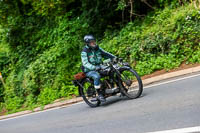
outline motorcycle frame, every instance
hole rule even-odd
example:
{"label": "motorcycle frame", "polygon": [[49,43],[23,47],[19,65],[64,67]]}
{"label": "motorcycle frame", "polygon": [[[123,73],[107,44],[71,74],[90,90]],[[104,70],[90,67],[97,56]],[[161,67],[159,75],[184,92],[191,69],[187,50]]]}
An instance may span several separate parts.
{"label": "motorcycle frame", "polygon": [[[101,77],[109,77],[109,79],[110,79],[112,75],[112,78],[117,85],[118,87],[119,85],[119,80],[122,81],[121,74],[120,72],[124,70],[125,69],[131,69],[130,65],[128,64],[124,65],[118,69],[115,68],[113,63],[110,63],[108,67],[112,68],[111,69],[108,74],[109,75],[103,76]],[[89,80],[87,81],[91,82],[94,80],[91,81],[91,79],[87,77],[84,78],[80,80],[74,80],[72,81],[74,85],[78,87],[79,95],[79,96],[83,96],[81,94],[81,89],[85,89],[84,88],[81,83],[85,80]],[[117,75],[117,77],[114,77],[115,72]],[[120,87],[120,92],[122,92],[121,88]]]}

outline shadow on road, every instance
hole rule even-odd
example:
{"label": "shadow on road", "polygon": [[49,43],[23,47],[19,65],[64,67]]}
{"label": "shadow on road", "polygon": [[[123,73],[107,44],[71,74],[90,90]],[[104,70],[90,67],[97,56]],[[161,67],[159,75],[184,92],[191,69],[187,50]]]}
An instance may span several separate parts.
{"label": "shadow on road", "polygon": [[107,98],[107,101],[105,103],[101,103],[101,106],[105,107],[110,105],[113,104],[114,104],[125,99],[127,97],[123,97],[115,96],[113,97]]}
{"label": "shadow on road", "polygon": [[[115,96],[107,98],[107,101],[105,103],[101,103],[100,108],[101,106],[104,107],[109,106],[113,104],[117,103],[121,101],[122,103],[122,101],[133,100],[137,100],[135,99],[129,99],[129,98],[125,96],[119,97],[121,96]],[[147,95],[144,93],[138,98],[142,98]]]}

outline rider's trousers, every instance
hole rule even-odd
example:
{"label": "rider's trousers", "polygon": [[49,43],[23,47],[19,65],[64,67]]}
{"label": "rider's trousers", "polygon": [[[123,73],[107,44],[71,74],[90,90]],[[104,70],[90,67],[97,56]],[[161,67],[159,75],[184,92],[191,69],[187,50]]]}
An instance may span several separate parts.
{"label": "rider's trousers", "polygon": [[86,76],[92,78],[94,81],[94,85],[95,89],[100,89],[100,78],[101,78],[99,73],[95,71],[90,71],[86,73]]}

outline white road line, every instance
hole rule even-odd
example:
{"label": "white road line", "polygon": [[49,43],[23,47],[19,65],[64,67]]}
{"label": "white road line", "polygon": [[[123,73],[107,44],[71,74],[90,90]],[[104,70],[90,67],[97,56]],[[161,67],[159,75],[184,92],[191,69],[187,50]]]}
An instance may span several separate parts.
{"label": "white road line", "polygon": [[76,105],[83,104],[85,102],[82,101],[80,102],[68,105],[64,105],[59,107],[60,108],[70,107]]}
{"label": "white road line", "polygon": [[19,115],[21,116],[16,116],[12,118],[8,118],[0,120],[0,122],[3,121],[11,120],[14,119],[23,117],[32,115],[41,113],[50,111],[63,108],[66,107],[74,106],[75,105],[81,104],[84,102],[79,102],[74,104],[68,105],[64,105],[60,107],[57,107],[45,110],[36,112],[33,112],[29,114]]}
{"label": "white road line", "polygon": [[152,132],[147,132],[150,133],[200,133],[200,126],[196,126],[198,127],[192,127],[179,129],[169,130],[160,131]]}
{"label": "white road line", "polygon": [[26,114],[18,116],[14,116],[13,118],[8,118],[0,120],[1,123],[1,121],[5,121],[9,120],[23,117],[27,116],[41,113],[50,111],[55,110],[61,108],[59,107],[55,107],[57,108],[53,108],[41,111],[37,112],[29,113],[31,114]]}
{"label": "white road line", "polygon": [[162,82],[161,80],[162,83],[152,84],[154,85],[148,85],[143,88],[148,88],[161,85],[174,82],[187,79],[195,77],[200,76],[200,74],[198,74],[190,76],[177,79],[173,80],[168,79],[171,81]]}

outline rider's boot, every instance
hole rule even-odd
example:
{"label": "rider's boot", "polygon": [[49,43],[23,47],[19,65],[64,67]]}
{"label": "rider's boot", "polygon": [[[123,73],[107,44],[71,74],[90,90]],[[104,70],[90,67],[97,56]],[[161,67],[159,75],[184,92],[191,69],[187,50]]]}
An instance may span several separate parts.
{"label": "rider's boot", "polygon": [[102,90],[101,89],[97,89],[98,97],[97,96],[98,100],[100,100],[102,102],[106,102],[106,100],[102,93]]}

